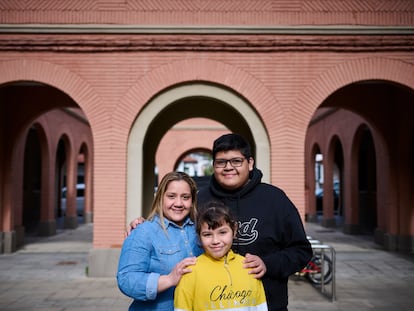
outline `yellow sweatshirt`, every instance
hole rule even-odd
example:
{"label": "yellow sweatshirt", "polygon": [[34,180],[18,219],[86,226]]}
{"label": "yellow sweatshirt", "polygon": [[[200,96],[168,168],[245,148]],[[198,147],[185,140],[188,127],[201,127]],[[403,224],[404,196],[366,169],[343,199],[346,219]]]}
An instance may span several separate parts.
{"label": "yellow sweatshirt", "polygon": [[196,311],[219,310],[230,310],[237,309],[237,311],[267,311],[266,299],[264,289],[261,281],[248,274],[248,269],[243,268],[243,263],[244,257],[231,251],[224,258],[217,260],[205,254],[200,255],[197,259],[196,265],[191,266],[192,272],[184,275],[175,290],[174,297],[174,311]]}

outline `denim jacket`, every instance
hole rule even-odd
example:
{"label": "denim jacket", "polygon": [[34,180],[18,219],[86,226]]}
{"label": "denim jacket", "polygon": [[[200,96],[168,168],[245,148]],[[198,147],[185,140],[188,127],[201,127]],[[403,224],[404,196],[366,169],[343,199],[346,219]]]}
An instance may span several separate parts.
{"label": "denim jacket", "polygon": [[185,258],[200,255],[203,251],[199,244],[193,221],[187,218],[182,226],[179,226],[174,223],[164,219],[166,233],[160,225],[160,218],[156,216],[151,220],[146,221],[131,232],[124,242],[120,256],[117,275],[118,287],[124,294],[134,299],[128,310],[173,310],[173,296],[175,287],[170,288],[162,292],[157,294],[158,280],[160,276],[169,274],[177,263]]}

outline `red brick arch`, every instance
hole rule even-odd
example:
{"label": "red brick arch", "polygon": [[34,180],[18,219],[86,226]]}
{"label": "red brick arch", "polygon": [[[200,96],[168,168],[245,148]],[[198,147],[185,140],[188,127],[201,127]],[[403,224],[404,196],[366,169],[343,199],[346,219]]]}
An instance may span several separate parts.
{"label": "red brick arch", "polygon": [[[0,62],[0,72],[2,73],[0,77],[0,84],[21,81],[34,81],[46,84],[59,89],[70,97],[80,106],[91,122],[98,125],[103,118],[95,119],[92,116],[96,109],[102,110],[101,101],[93,88],[83,79],[71,71],[61,66],[48,62],[36,60],[21,59],[10,61]],[[101,128],[107,127],[102,124]]]}
{"label": "red brick arch", "polygon": [[[258,79],[247,72],[241,69],[223,62],[203,59],[187,59],[185,60],[173,62],[155,69],[148,73],[142,78],[135,83],[121,100],[117,108],[114,112],[113,123],[114,126],[120,130],[113,134],[118,136],[114,139],[120,147],[128,143],[123,140],[127,139],[133,124],[143,108],[154,97],[162,91],[174,86],[188,82],[213,83],[232,90],[249,102],[257,113],[267,133],[267,139],[272,149],[278,150],[282,150],[286,137],[282,134],[287,127],[285,111],[273,93]],[[270,180],[274,179],[277,168],[273,169],[272,166],[275,166],[275,161],[266,165],[271,168],[265,171],[270,175]],[[268,131],[271,126],[273,134]]]}
{"label": "red brick arch", "polygon": [[277,123],[281,129],[285,124],[285,119],[280,105],[274,96],[263,84],[263,83],[250,74],[238,68],[222,62],[202,59],[191,59],[171,63],[157,68],[146,75],[135,84],[121,100],[114,114],[114,124],[129,131],[136,117],[145,104],[149,102],[152,98],[162,90],[175,85],[187,82],[212,82],[229,88],[235,91],[248,101],[253,104],[254,108],[263,120],[264,125],[272,123]]}
{"label": "red brick arch", "polygon": [[[363,58],[342,63],[321,74],[318,79],[314,80],[311,85],[302,92],[295,104],[295,110],[302,111],[306,111],[301,115],[305,118],[295,119],[303,123],[301,124],[305,131],[309,122],[314,112],[325,99],[339,89],[353,83],[366,80],[378,80],[394,82],[405,86],[414,89],[414,66],[405,62],[387,58]],[[389,207],[391,206],[390,199],[397,197],[395,186],[391,182],[391,173],[389,165],[383,165],[390,162],[388,150],[384,138],[376,131],[372,131],[373,139],[377,160],[377,171],[381,171],[381,177],[378,181],[377,186],[378,218],[378,227],[386,232],[394,234],[398,234],[398,213],[392,213]],[[358,127],[353,134],[349,144],[344,149],[351,149],[351,159],[348,160],[348,167],[345,172],[348,176],[345,178],[346,188],[350,189],[357,184],[354,179],[357,174],[356,170],[358,161],[357,157],[358,153],[360,134],[360,127]],[[353,195],[348,195],[348,204],[354,208],[345,210],[347,223],[350,227],[358,222],[358,208],[357,197]],[[329,137],[325,140],[331,145],[334,137]],[[328,155],[333,153],[331,149],[329,152],[326,148],[321,148],[326,150],[323,153]],[[308,183],[312,181],[310,173],[308,173]],[[357,193],[357,189],[347,191],[349,193]],[[313,168],[307,167],[308,172]],[[313,145],[310,141],[308,145]]]}
{"label": "red brick arch", "polygon": [[372,79],[393,81],[414,89],[414,66],[402,61],[395,60],[387,58],[376,58],[363,58],[341,63],[322,74],[307,87],[299,96],[294,106],[293,111],[298,112],[291,115],[298,122],[302,122],[302,126],[305,130],[313,114],[317,108],[326,98],[337,90],[349,84],[360,81]]}

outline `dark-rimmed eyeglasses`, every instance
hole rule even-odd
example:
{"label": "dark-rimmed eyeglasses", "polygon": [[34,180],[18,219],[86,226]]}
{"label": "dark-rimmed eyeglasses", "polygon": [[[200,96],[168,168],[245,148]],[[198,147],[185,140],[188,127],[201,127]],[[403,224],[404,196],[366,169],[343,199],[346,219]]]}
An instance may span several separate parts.
{"label": "dark-rimmed eyeglasses", "polygon": [[215,159],[214,162],[214,167],[219,168],[223,168],[227,166],[227,163],[230,163],[232,167],[241,167],[245,159],[246,158],[238,157],[237,158],[227,159]]}

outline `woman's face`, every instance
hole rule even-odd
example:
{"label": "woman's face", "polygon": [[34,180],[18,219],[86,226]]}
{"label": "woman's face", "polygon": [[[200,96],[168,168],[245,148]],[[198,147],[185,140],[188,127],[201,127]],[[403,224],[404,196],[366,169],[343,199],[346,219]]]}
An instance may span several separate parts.
{"label": "woman's face", "polygon": [[191,194],[191,190],[189,185],[186,181],[180,180],[175,181],[171,181],[168,185],[163,197],[163,213],[164,217],[178,225],[182,225],[186,217],[189,215],[193,201]]}

